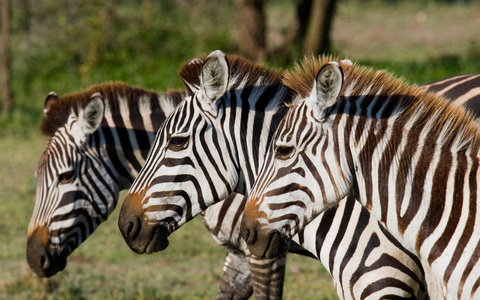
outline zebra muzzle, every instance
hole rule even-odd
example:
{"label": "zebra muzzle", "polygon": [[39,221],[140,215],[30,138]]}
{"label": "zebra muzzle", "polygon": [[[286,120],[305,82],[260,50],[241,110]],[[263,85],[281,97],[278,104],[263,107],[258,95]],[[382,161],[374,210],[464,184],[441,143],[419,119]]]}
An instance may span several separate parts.
{"label": "zebra muzzle", "polygon": [[34,272],[40,277],[50,277],[66,268],[66,256],[58,255],[55,251],[51,251],[47,226],[40,226],[29,237],[27,243],[27,251],[26,256],[28,264],[32,270]]}
{"label": "zebra muzzle", "polygon": [[252,254],[260,258],[273,258],[285,255],[288,249],[288,241],[281,233],[276,230],[263,229],[256,224],[256,222],[249,220],[244,217],[242,223],[241,235],[247,244],[248,248]]}
{"label": "zebra muzzle", "polygon": [[168,237],[170,233],[168,229],[160,224],[151,224],[143,217],[143,213],[140,202],[136,194],[128,194],[121,209],[118,224],[120,230],[127,245],[135,252],[140,254],[161,251],[168,247]]}

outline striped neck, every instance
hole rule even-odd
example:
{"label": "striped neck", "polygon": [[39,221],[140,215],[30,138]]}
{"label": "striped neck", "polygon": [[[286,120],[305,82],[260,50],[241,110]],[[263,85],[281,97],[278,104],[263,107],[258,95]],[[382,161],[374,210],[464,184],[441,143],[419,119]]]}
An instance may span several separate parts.
{"label": "striped neck", "polygon": [[133,181],[144,164],[149,150],[157,131],[166,118],[180,101],[181,97],[181,93],[162,94],[146,93],[135,99],[136,106],[130,106],[132,100],[120,95],[115,99],[106,102],[105,115],[100,128],[94,134],[92,140],[103,140],[98,145],[104,148],[111,166],[118,175],[120,190],[129,188]]}
{"label": "striped neck", "polygon": [[[478,209],[480,202],[477,178],[480,178],[479,160],[480,150],[478,130],[470,116],[460,109],[441,99],[431,99],[427,96],[420,98],[410,98],[401,95],[404,108],[387,116],[380,110],[370,109],[365,116],[355,116],[351,118],[352,128],[348,136],[357,159],[354,166],[356,187],[360,201],[371,211],[372,215],[385,224],[389,231],[409,249],[430,265],[435,273],[448,284],[448,288],[452,293],[460,292],[459,284],[465,284],[464,275],[461,267],[456,268],[456,264],[467,266],[478,271],[476,254],[480,249],[479,231],[474,228],[478,225]],[[373,101],[369,101],[372,107],[376,107]]]}
{"label": "striped neck", "polygon": [[237,152],[238,165],[240,172],[240,176],[236,191],[247,196],[251,190],[262,165],[270,142],[277,127],[288,109],[286,105],[291,101],[291,91],[286,86],[279,84],[280,85],[260,86],[252,87],[248,93],[242,90],[230,91],[226,93],[225,100],[225,115],[226,119],[235,120],[235,123],[227,122],[223,123],[224,131],[228,133],[226,136],[232,146]]}

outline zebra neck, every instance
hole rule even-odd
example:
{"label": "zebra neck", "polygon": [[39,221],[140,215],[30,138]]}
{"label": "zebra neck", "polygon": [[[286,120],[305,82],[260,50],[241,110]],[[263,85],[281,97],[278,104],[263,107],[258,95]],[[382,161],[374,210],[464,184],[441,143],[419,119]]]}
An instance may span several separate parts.
{"label": "zebra neck", "polygon": [[145,96],[138,99],[138,105],[133,107],[127,103],[132,100],[119,97],[116,102],[107,102],[105,109],[105,115],[100,128],[95,133],[102,142],[98,145],[103,148],[102,152],[107,165],[111,167],[116,175],[121,189],[128,189],[144,164],[150,147],[154,140],[157,131],[163,122],[180,100],[164,95],[156,95],[153,97],[149,97]]}
{"label": "zebra neck", "polygon": [[283,117],[288,110],[286,103],[290,102],[293,93],[284,85],[278,85],[274,86],[265,86],[255,87],[246,98],[243,94],[239,97],[233,96],[227,99],[226,110],[229,119],[235,122],[224,122],[225,132],[229,132],[228,137],[234,149],[238,149],[237,158],[240,173],[239,182],[235,191],[246,196],[248,196],[263,164],[267,149],[275,131]]}
{"label": "zebra neck", "polygon": [[438,244],[435,239],[449,239],[454,232],[449,233],[450,237],[441,232],[445,227],[455,229],[459,223],[466,222],[460,212],[469,210],[469,206],[479,207],[480,203],[477,197],[478,190],[476,178],[480,178],[479,157],[479,147],[475,133],[472,133],[468,122],[461,123],[457,118],[451,121],[442,119],[444,110],[436,113],[411,115],[407,118],[399,114],[390,120],[367,119],[363,121],[363,133],[355,149],[358,158],[355,176],[360,200],[364,205],[378,219],[383,222],[392,234],[405,242],[409,249],[430,262],[438,258],[437,253],[442,253],[445,245]]}

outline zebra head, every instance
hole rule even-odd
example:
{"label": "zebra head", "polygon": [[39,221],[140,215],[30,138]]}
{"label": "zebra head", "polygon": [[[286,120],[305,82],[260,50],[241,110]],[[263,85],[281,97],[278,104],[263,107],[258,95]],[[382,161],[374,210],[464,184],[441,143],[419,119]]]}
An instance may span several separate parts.
{"label": "zebra head", "polygon": [[178,72],[193,94],[185,98],[160,129],[143,168],[133,184],[123,204],[119,219],[119,226],[128,245],[135,251],[140,253],[158,251],[167,247],[169,234],[216,202],[226,199],[233,192],[244,194],[249,191],[260,168],[269,140],[273,135],[272,122],[276,127],[286,111],[285,102],[291,100],[291,91],[281,83],[281,71],[273,71],[238,56],[225,56],[221,51],[216,51],[201,60],[194,60]]}
{"label": "zebra head", "polygon": [[100,137],[92,135],[101,124],[104,114],[104,103],[102,97],[99,93],[95,93],[90,99],[86,98],[76,108],[68,107],[63,98],[59,98],[54,94],[50,94],[45,101],[44,112],[44,121],[49,120],[49,124],[55,128],[43,129],[45,133],[49,132],[51,136],[39,162],[36,172],[36,198],[35,207],[29,227],[27,246],[27,261],[32,270],[41,277],[50,277],[65,268],[67,256],[90,235],[101,222],[105,220],[114,207],[119,192],[118,183],[109,170],[105,168],[102,157],[106,157],[105,153],[97,153],[101,147],[91,146],[102,142]]}
{"label": "zebra head", "polygon": [[[341,65],[349,66],[345,63],[329,62],[321,67],[317,74],[309,95],[305,98],[299,97],[280,124],[270,145],[266,159],[245,207],[242,225],[242,235],[252,253],[257,256],[271,258],[283,254],[287,249],[286,240],[294,235],[322,211],[333,206],[348,194],[351,184],[351,176],[346,158],[337,156],[339,150],[335,146],[334,140],[341,137],[335,135],[332,126],[336,113],[336,106],[343,84],[343,70]],[[319,158],[324,165],[312,161],[312,157]],[[334,165],[338,170],[329,169],[328,165]]]}
{"label": "zebra head", "polygon": [[202,69],[196,83],[186,82],[187,86],[194,92],[191,96],[186,97],[164,123],[157,134],[156,139],[147,158],[146,163],[133,183],[121,209],[119,220],[119,227],[128,245],[137,253],[160,251],[168,246],[167,238],[170,233],[203,211],[212,204],[228,197],[238,181],[238,163],[232,150],[231,141],[227,140],[219,123],[225,117],[223,113],[224,97],[229,81],[229,68],[226,56],[221,51],[216,51],[209,55],[205,62],[198,59],[190,62]]}

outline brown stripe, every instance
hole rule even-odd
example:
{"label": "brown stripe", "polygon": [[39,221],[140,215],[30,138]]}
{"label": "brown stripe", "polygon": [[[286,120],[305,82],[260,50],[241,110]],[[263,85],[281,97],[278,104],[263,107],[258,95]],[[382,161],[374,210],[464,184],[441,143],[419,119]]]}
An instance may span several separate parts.
{"label": "brown stripe", "polygon": [[[458,225],[461,215],[463,204],[463,189],[465,180],[466,162],[465,152],[463,151],[458,154],[458,165],[456,168],[454,183],[454,193],[453,198],[452,209],[446,227],[444,231],[440,237],[435,243],[432,249],[436,249],[438,251],[431,252],[428,258],[428,261],[431,262],[435,261],[444,251],[452,237]],[[461,253],[455,253],[452,258],[459,257]]]}

